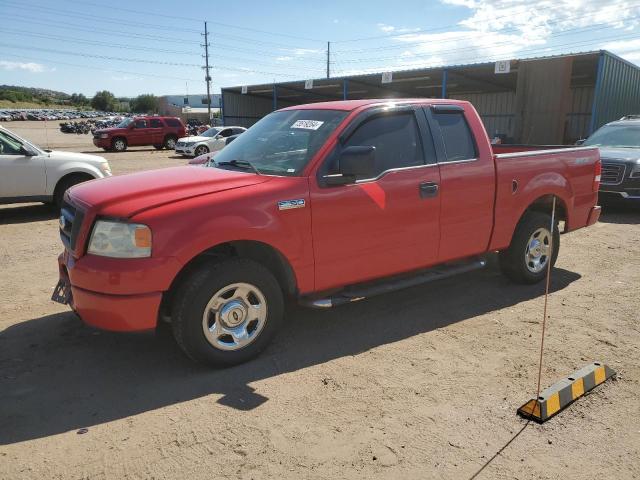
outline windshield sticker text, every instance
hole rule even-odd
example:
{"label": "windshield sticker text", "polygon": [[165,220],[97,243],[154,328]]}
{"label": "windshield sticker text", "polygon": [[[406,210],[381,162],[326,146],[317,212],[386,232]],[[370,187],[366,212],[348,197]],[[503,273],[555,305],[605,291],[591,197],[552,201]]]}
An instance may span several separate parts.
{"label": "windshield sticker text", "polygon": [[296,128],[300,129],[317,130],[323,125],[324,121],[312,120],[298,120],[292,124],[290,128],[292,129]]}

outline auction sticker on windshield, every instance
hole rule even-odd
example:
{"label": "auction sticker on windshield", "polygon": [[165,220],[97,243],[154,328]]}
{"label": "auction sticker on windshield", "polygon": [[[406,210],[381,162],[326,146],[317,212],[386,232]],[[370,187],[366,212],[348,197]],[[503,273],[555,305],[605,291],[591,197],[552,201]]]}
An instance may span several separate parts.
{"label": "auction sticker on windshield", "polygon": [[295,128],[302,129],[317,130],[324,123],[323,121],[313,120],[298,120],[292,124],[290,128],[294,129]]}

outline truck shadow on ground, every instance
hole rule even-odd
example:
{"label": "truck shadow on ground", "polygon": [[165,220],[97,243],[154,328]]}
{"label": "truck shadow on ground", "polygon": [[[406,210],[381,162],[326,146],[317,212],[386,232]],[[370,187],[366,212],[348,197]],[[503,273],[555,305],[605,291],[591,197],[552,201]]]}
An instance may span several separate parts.
{"label": "truck shadow on ground", "polygon": [[633,207],[604,206],[602,209],[602,214],[598,222],[616,224],[626,224],[635,225],[640,224],[640,207],[632,208]]}
{"label": "truck shadow on ground", "polygon": [[58,218],[58,212],[52,205],[42,204],[31,204],[5,208],[0,209],[0,225],[11,224],[17,224],[41,221],[50,220]]}
{"label": "truck shadow on ground", "polygon": [[[138,334],[112,334],[87,328],[71,313],[54,314],[16,324],[0,333],[0,444],[4,445],[100,424],[212,394],[218,396],[218,403],[240,410],[250,410],[269,400],[251,387],[250,383],[326,362],[341,357],[355,355],[373,348],[437,329],[544,295],[544,284],[529,286],[511,284],[493,267],[488,269],[374,298],[328,311],[317,311],[292,307],[283,331],[260,357],[246,364],[226,369],[211,369],[194,364],[185,358],[168,335]],[[580,278],[579,274],[561,269],[553,269],[551,291],[562,290]]]}

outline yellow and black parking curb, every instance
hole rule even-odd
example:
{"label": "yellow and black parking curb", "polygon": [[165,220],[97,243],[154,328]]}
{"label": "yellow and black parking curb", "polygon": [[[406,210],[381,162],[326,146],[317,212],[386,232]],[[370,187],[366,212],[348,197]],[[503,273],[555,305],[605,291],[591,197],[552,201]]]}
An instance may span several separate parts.
{"label": "yellow and black parking curb", "polygon": [[532,399],[518,409],[518,414],[528,419],[532,419],[540,423],[544,422],[556,414],[583,395],[608,379],[616,375],[616,372],[603,363],[595,362],[573,373],[568,377],[556,383],[542,392],[537,399]]}

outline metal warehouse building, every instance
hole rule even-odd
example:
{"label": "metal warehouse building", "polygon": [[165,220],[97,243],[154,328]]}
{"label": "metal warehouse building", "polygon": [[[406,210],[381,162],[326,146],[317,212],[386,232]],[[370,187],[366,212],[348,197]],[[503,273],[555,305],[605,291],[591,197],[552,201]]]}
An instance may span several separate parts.
{"label": "metal warehouse building", "polygon": [[221,105],[224,125],[250,126],[272,110],[307,103],[346,99],[423,97],[460,99],[471,101],[480,114],[490,136],[500,135],[507,143],[555,144],[572,143],[588,135],[603,124],[628,114],[640,114],[640,68],[606,50],[585,53],[501,62],[430,68],[246,86],[223,88]]}

